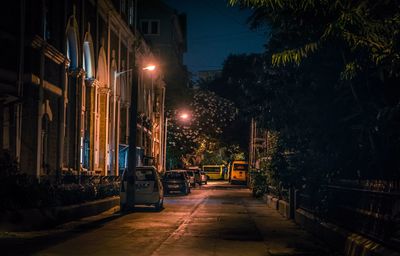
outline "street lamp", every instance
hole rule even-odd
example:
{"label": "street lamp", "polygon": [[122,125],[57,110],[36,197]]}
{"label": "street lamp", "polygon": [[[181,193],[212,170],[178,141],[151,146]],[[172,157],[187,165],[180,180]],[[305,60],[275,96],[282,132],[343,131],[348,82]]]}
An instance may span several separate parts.
{"label": "street lamp", "polygon": [[[171,119],[167,117],[165,119],[165,128],[164,141],[163,164],[163,170],[166,170],[166,159],[167,153],[166,149],[167,145],[167,137],[168,125],[168,121]],[[182,121],[186,121],[189,120],[190,116],[187,112],[183,112],[178,115],[178,116]]]}
{"label": "street lamp", "polygon": [[[150,77],[151,84],[151,88],[146,88],[145,84],[144,83],[143,75],[142,75],[143,87],[143,91],[144,95],[147,95],[144,100],[143,105],[148,107],[144,107],[143,110],[147,110],[148,118],[149,116],[151,120],[152,119],[153,111],[153,107],[149,105],[149,101],[148,103],[149,97],[151,102],[153,102],[155,96],[154,89],[154,77],[153,73],[154,73],[156,69],[156,65],[150,64],[142,68],[142,74],[145,72],[148,73],[148,77]],[[145,138],[145,142],[144,147],[146,153],[154,160],[154,148],[154,139],[150,134],[150,138],[148,141],[147,136],[149,136],[145,133],[144,126],[144,119],[143,119],[141,135],[142,138]],[[150,162],[145,162],[146,166],[150,164]],[[151,129],[152,135],[153,133],[153,126]]]}
{"label": "street lamp", "polygon": [[[121,211],[125,211],[134,209],[135,203],[135,184],[136,176],[135,178],[136,164],[136,145],[137,123],[138,94],[138,80],[139,80],[137,68],[133,68],[119,73],[115,72],[114,80],[118,76],[124,73],[132,72],[131,107],[130,106],[129,121],[130,122],[129,129],[129,138],[128,142],[129,146],[128,153],[128,168],[122,178],[121,184],[120,203],[120,207]],[[152,65],[142,68],[144,70],[154,71],[156,67]]]}
{"label": "street lamp", "polygon": [[143,70],[145,70],[152,71],[156,69],[156,66],[154,65],[149,65],[143,68]]}
{"label": "street lamp", "polygon": [[185,120],[188,119],[189,115],[187,113],[183,113],[180,115],[181,119]]}

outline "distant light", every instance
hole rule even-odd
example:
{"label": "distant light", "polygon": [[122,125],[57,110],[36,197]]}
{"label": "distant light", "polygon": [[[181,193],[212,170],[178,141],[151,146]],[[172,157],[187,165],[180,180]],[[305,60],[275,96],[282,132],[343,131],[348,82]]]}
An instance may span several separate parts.
{"label": "distant light", "polygon": [[150,65],[144,68],[143,69],[143,70],[147,70],[152,71],[156,69],[156,66],[154,65]]}
{"label": "distant light", "polygon": [[186,113],[184,113],[179,116],[183,119],[186,119],[190,116]]}

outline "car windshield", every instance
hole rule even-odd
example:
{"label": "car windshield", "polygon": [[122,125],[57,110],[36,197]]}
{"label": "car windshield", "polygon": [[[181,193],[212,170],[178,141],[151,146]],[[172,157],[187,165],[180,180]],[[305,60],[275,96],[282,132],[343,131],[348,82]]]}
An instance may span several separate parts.
{"label": "car windshield", "polygon": [[183,172],[166,172],[165,177],[167,179],[178,179],[182,180],[185,179]]}
{"label": "car windshield", "polygon": [[154,181],[155,179],[155,175],[153,171],[154,170],[136,170],[136,180],[139,181]]}
{"label": "car windshield", "polygon": [[234,165],[233,169],[236,170],[241,170],[239,171],[243,170],[243,171],[247,170],[248,166],[247,164],[234,164]]}

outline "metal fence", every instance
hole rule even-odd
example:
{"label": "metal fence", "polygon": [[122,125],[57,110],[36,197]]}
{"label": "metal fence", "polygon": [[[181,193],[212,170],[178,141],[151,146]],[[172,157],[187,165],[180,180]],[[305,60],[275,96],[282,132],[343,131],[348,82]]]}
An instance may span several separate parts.
{"label": "metal fence", "polygon": [[400,180],[385,181],[379,180],[367,180],[363,181],[347,180],[338,180],[333,183],[321,187],[318,193],[311,193],[299,190],[297,194],[297,207],[314,214],[320,217],[354,232],[361,234],[395,249],[400,249]]}

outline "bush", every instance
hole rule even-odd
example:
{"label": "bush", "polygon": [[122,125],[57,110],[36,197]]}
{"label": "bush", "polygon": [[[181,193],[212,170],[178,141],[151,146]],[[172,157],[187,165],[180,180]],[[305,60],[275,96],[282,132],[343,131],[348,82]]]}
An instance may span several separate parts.
{"label": "bush", "polygon": [[251,184],[253,196],[258,198],[259,197],[263,196],[267,191],[267,177],[264,171],[262,170],[259,170],[251,172],[252,177],[251,181],[253,182]]}
{"label": "bush", "polygon": [[81,179],[88,183],[83,184],[69,183],[71,182],[79,180],[77,177],[67,176],[67,184],[53,184],[49,181],[39,182],[36,178],[32,178],[26,175],[12,175],[10,176],[1,177],[0,182],[0,211],[9,210],[14,210],[32,208],[63,206],[82,203],[95,200],[102,199],[107,197],[119,195],[119,179],[112,177],[108,177],[104,179],[99,179],[99,182],[93,182],[94,178],[88,179]]}

